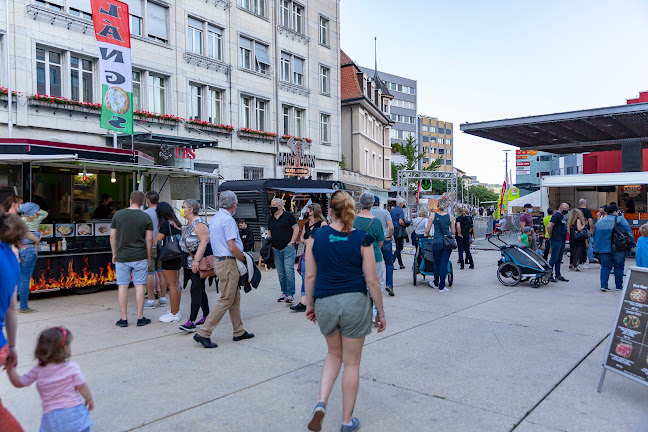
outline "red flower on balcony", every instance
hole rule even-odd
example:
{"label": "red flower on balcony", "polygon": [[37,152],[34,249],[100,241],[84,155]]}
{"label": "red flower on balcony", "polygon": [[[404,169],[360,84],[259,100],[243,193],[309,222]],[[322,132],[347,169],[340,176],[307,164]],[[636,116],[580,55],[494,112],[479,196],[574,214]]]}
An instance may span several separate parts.
{"label": "red flower on balcony", "polygon": [[83,107],[98,110],[103,106],[99,103],[86,102],[64,98],[64,97],[44,95],[38,93],[35,95],[29,96],[29,99],[44,102],[50,104],[56,105],[73,106]]}
{"label": "red flower on balcony", "polygon": [[288,134],[284,134],[281,138],[285,140],[290,140],[288,139],[293,138],[297,141],[304,141],[310,143],[312,142],[312,139],[305,137],[296,137],[292,135]]}
{"label": "red flower on balcony", "polygon": [[170,114],[161,114],[147,111],[143,110],[135,110],[133,115],[146,118],[150,118],[167,121],[172,121],[177,122],[184,121],[184,119],[180,117]]}
{"label": "red flower on balcony", "polygon": [[273,138],[277,136],[277,134],[275,133],[258,130],[255,130],[247,128],[240,128],[239,131],[245,133],[255,135],[257,135],[261,137],[269,138]]}
{"label": "red flower on balcony", "polygon": [[201,126],[204,126],[213,128],[225,130],[229,133],[231,133],[234,129],[234,127],[230,125],[222,124],[217,124],[209,122],[204,120],[194,119],[188,119],[190,120],[185,120],[185,123],[190,124]]}

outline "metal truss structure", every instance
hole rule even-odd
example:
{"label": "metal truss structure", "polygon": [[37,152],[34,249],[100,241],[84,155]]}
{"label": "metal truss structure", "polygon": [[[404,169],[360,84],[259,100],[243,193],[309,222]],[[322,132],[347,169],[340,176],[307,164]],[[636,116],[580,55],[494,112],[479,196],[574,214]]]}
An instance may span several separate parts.
{"label": "metal truss structure", "polygon": [[409,206],[409,198],[411,186],[421,180],[442,180],[446,181],[446,191],[450,197],[449,202],[451,208],[454,208],[457,202],[457,198],[458,184],[459,180],[457,174],[453,172],[432,171],[422,170],[399,170],[398,173],[398,184],[397,184],[399,196],[405,199]]}

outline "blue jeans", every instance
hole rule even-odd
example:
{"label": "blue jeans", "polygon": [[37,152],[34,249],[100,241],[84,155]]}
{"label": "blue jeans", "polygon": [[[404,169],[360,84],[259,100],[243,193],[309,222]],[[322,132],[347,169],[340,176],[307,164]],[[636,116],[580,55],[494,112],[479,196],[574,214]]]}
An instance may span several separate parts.
{"label": "blue jeans", "polygon": [[296,250],[294,246],[287,245],[284,249],[280,250],[273,248],[274,258],[282,293],[287,296],[294,296],[295,292],[295,271],[294,267],[296,255]]}
{"label": "blue jeans", "polygon": [[549,262],[549,266],[553,269],[555,269],[555,277],[557,278],[561,276],[560,266],[562,257],[564,253],[565,247],[565,242],[555,241],[550,241],[551,255]]}
{"label": "blue jeans", "polygon": [[384,240],[381,250],[385,264],[386,276],[385,286],[388,287],[393,288],[393,260],[392,239],[388,240]]}
{"label": "blue jeans", "polygon": [[445,288],[445,283],[448,271],[448,264],[451,253],[451,249],[444,248],[443,243],[433,243],[434,271],[434,283],[439,287],[439,291]]}
{"label": "blue jeans", "polygon": [[302,278],[301,295],[304,296],[305,296],[305,278],[306,274],[305,265],[305,257],[303,257],[301,261],[301,280]]}
{"label": "blue jeans", "polygon": [[28,306],[28,301],[30,290],[30,281],[36,264],[37,254],[35,247],[31,246],[23,249],[21,247],[19,254],[21,271],[19,288],[20,302],[20,309],[26,309]]}
{"label": "blue jeans", "polygon": [[595,261],[596,257],[595,259],[593,248],[593,238],[590,237],[589,243],[589,247],[587,251],[587,256],[590,263]]}
{"label": "blue jeans", "polygon": [[614,268],[615,285],[617,290],[622,289],[623,283],[624,266],[627,252],[623,251],[621,252],[603,253],[599,253],[599,259],[601,264],[600,277],[601,288],[608,288],[608,280],[613,266]]}

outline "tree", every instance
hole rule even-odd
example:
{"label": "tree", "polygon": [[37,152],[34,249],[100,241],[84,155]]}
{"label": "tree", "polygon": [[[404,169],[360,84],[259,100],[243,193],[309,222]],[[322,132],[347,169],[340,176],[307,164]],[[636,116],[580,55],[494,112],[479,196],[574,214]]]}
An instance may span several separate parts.
{"label": "tree", "polygon": [[[404,143],[392,143],[392,149],[405,157],[406,161],[405,164],[396,164],[392,162],[391,166],[392,174],[392,184],[397,186],[398,180],[398,170],[417,170],[419,160],[423,158],[425,154],[419,154],[416,141],[412,135],[409,135]],[[422,169],[428,171],[437,171],[441,165],[442,161],[441,159],[437,159],[430,162],[429,166]]]}
{"label": "tree", "polygon": [[498,198],[498,194],[483,186],[479,185],[473,185],[469,187],[470,191],[470,195],[475,197],[478,202],[497,201]]}

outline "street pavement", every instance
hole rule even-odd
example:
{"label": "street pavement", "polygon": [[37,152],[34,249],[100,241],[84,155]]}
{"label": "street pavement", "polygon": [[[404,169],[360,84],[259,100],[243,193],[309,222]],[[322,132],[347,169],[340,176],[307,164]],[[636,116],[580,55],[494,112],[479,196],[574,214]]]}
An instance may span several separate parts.
{"label": "street pavement", "polygon": [[[608,373],[601,394],[596,391],[607,341],[621,295],[616,292],[600,293],[597,268],[565,273],[570,283],[553,283],[534,290],[527,282],[515,287],[502,287],[496,277],[497,251],[478,250],[475,256],[476,270],[459,270],[455,263],[455,282],[449,293],[439,293],[418,277],[418,286],[412,285],[411,256],[404,257],[407,269],[394,271],[396,297],[385,296],[387,330],[367,336],[362,360],[360,389],[354,413],[361,421],[363,431],[511,431],[538,432],[561,431],[648,431],[648,388],[614,373]],[[220,347],[210,350],[204,349],[174,323],[164,324],[156,320],[167,308],[144,310],[153,324],[136,328],[134,289],[130,289],[128,329],[114,326],[120,315],[114,288],[90,295],[33,296],[29,305],[40,312],[19,317],[18,339],[19,373],[24,373],[34,365],[33,350],[38,333],[46,327],[64,325],[73,331],[73,360],[79,364],[95,397],[94,431],[303,431],[315,403],[326,346],[317,326],[275,299],[280,295],[276,271],[263,272],[260,288],[241,297],[244,327],[257,337],[233,343],[230,319],[226,317],[211,337]],[[38,430],[42,410],[36,388],[13,389],[5,375],[0,380],[0,398],[28,432]],[[323,431],[339,431],[341,420],[341,392],[338,380],[331,396]],[[181,311],[185,320],[190,307],[189,290],[183,291]],[[213,287],[207,291],[212,305],[218,296]]]}

